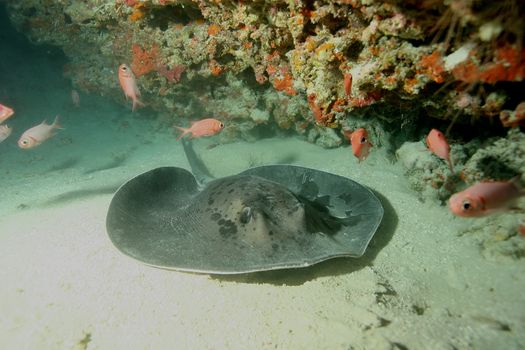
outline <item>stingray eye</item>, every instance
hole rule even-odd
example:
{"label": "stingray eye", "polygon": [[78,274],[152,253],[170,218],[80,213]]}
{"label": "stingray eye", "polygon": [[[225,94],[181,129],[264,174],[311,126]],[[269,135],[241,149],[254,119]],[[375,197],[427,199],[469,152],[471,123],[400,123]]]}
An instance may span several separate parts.
{"label": "stingray eye", "polygon": [[242,210],[240,217],[240,219],[241,223],[246,224],[251,220],[252,216],[252,211],[251,207],[244,207]]}
{"label": "stingray eye", "polygon": [[472,208],[472,206],[470,202],[471,201],[466,200],[464,201],[463,201],[462,205],[462,209],[465,211],[467,211]]}

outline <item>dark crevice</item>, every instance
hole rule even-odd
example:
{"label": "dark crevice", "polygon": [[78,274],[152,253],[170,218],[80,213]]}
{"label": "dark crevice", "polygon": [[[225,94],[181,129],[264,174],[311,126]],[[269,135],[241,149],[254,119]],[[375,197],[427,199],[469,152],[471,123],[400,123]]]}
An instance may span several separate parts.
{"label": "dark crevice", "polygon": [[198,8],[186,5],[184,7],[176,5],[167,5],[160,7],[154,7],[144,10],[148,12],[146,16],[148,26],[158,28],[163,31],[167,30],[171,25],[178,24],[186,25],[195,20],[204,20],[204,17]]}
{"label": "dark crevice", "polygon": [[344,54],[348,59],[348,60],[353,61],[357,60],[360,54],[364,47],[364,45],[359,41],[354,41],[346,50]]}

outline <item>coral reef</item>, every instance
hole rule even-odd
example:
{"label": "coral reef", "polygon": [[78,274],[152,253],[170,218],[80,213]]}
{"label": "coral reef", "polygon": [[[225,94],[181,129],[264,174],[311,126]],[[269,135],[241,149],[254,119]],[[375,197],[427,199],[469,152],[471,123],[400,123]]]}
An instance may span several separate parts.
{"label": "coral reef", "polygon": [[[399,109],[419,105],[424,106],[424,115],[460,123],[500,116],[503,127],[520,125],[512,112],[520,102],[515,90],[523,86],[525,60],[522,20],[525,10],[518,0],[507,0],[495,3],[486,1],[437,0],[418,2],[360,0],[319,2],[302,0],[291,2],[276,0],[250,2],[186,0],[118,0],[114,2],[69,0],[60,1],[36,0],[21,1],[7,0],[11,20],[35,42],[56,44],[62,48],[71,61],[64,70],[78,88],[102,93],[122,101],[113,73],[120,62],[129,63],[136,75],[148,105],[155,110],[185,118],[199,118],[201,114],[230,113],[216,108],[215,97],[209,90],[228,88],[225,82],[238,81],[243,89],[255,91],[255,96],[237,104],[247,103],[246,107],[270,105],[269,101],[279,100],[295,106],[309,106],[309,111],[285,117],[277,107],[264,122],[303,133],[323,127],[340,128],[359,110],[378,104],[399,105]],[[248,112],[241,116],[234,113],[236,124],[250,124],[238,128],[246,130],[257,125]],[[332,147],[337,143],[324,143]]]}
{"label": "coral reef", "polygon": [[[154,110],[165,124],[187,125],[188,120],[212,116],[221,119],[227,127],[217,136],[222,143],[239,139],[254,140],[270,134],[295,133],[323,147],[337,147],[345,143],[343,132],[362,127],[367,128],[375,147],[385,148],[390,156],[396,155],[405,168],[411,185],[426,199],[438,199],[444,203],[453,192],[482,179],[507,179],[525,172],[525,103],[523,93],[525,86],[524,4],[522,0],[425,0],[331,0],[323,1],[301,0],[210,1],[198,0],[60,0],[5,0],[12,23],[34,42],[59,46],[70,60],[63,71],[77,89],[104,95],[125,104],[117,82],[117,66],[128,63],[134,72],[148,111]],[[444,162],[427,151],[422,139],[431,127],[438,127],[451,138],[452,156],[457,172],[452,174]]]}
{"label": "coral reef", "polygon": [[478,181],[487,179],[500,180],[505,180],[525,173],[525,162],[522,160],[525,159],[525,134],[520,132],[515,128],[510,130],[505,138],[495,138],[487,140],[484,145],[479,145],[475,140],[476,150],[472,156],[466,162],[461,174],[461,178],[468,184],[472,184]]}

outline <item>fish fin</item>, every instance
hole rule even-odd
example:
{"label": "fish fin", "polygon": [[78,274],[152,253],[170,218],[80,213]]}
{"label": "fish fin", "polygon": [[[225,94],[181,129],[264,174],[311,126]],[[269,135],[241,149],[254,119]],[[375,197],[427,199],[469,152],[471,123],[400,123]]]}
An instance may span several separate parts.
{"label": "fish fin", "polygon": [[521,179],[522,181],[522,175],[516,175],[516,176],[510,179],[509,182],[512,183],[518,192],[519,194],[519,196],[525,196],[525,189],[522,184]]}
{"label": "fish fin", "polygon": [[146,105],[138,99],[134,99],[133,102],[132,108],[132,112],[134,112],[137,107],[143,107]]}
{"label": "fish fin", "polygon": [[449,168],[452,174],[454,174],[454,170],[452,161],[450,157],[450,155],[447,160]]}
{"label": "fish fin", "polygon": [[181,131],[181,132],[177,138],[177,140],[179,140],[188,133],[189,133],[190,129],[188,128],[184,128],[177,126],[175,126],[175,128]]}
{"label": "fish fin", "polygon": [[51,126],[55,129],[64,129],[60,123],[60,117],[61,116],[57,115],[54,120],[53,124]]}

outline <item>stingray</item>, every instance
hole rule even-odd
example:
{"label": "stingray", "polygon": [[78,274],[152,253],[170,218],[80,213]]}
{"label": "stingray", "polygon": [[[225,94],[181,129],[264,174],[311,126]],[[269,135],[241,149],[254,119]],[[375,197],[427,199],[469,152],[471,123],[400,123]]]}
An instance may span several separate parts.
{"label": "stingray", "polygon": [[178,167],[160,167],[134,177],[119,188],[110,203],[106,223],[107,231],[112,242],[121,252],[148,265],[167,269],[212,274],[237,274],[268,270],[304,267],[337,257],[361,257],[379,225],[383,215],[383,207],[371,190],[345,177],[305,167],[289,165],[268,165],[251,168],[235,175],[213,179],[193,150],[189,141],[183,141],[184,149],[193,173]]}

